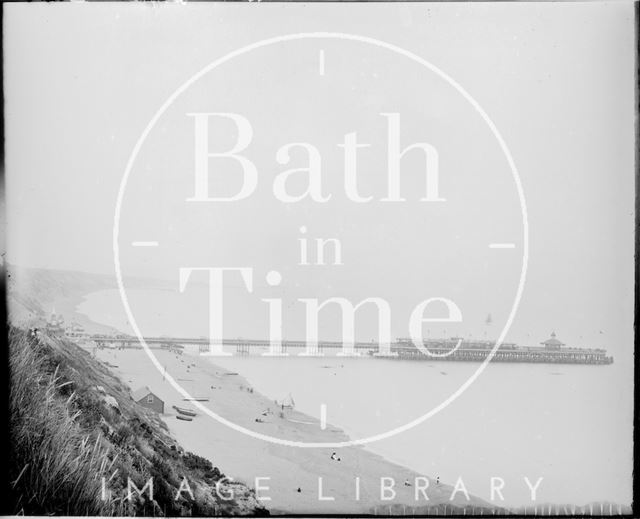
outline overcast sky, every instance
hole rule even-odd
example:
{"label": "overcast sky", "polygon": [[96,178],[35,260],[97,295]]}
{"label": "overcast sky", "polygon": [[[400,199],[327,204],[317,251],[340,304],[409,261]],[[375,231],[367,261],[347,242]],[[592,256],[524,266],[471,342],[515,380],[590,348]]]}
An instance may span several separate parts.
{"label": "overcast sky", "polygon": [[[633,3],[505,4],[316,5],[289,4],[177,5],[116,4],[4,5],[8,260],[18,265],[113,273],[112,233],[116,198],[127,162],[142,131],[168,97],[198,71],[229,52],[263,38],[319,30],[373,37],[411,51],[450,75],[484,108],[505,140],[518,168],[529,215],[530,247],[528,275],[510,339],[536,343],[555,329],[568,344],[609,347],[621,360],[632,360],[634,176]],[[477,112],[442,77],[399,54],[357,41],[306,39],[256,49],[201,77],[165,111],[141,148],[123,198],[121,240],[123,273],[177,280],[177,266],[250,266],[255,268],[255,301],[247,302],[239,277],[230,281],[238,304],[257,314],[259,297],[282,297],[288,305],[299,297],[385,297],[392,305],[394,332],[403,335],[410,310],[423,298],[448,296],[462,307],[466,326],[448,332],[480,334],[487,312],[502,326],[512,306],[522,266],[522,220],[515,182],[498,142]],[[249,118],[255,134],[247,153],[259,169],[259,187],[251,198],[235,204],[187,203],[194,190],[193,123],[187,112],[235,112]],[[401,113],[402,145],[427,141],[439,151],[441,189],[445,204],[416,202],[424,189],[423,172],[402,181],[407,204],[380,203],[386,184],[386,120],[380,113]],[[289,142],[312,142],[322,154],[323,189],[334,194],[330,203],[283,204],[272,197],[273,178],[286,169],[304,166],[304,152],[292,150],[290,165],[278,164],[276,149]],[[375,198],[370,204],[354,204],[344,196],[342,150],[336,146],[353,130],[370,147],[358,153],[359,189]],[[299,267],[299,240],[304,225],[309,238],[339,238],[343,244],[343,267]],[[211,149],[223,150],[235,143],[234,127],[219,124],[211,133]],[[232,185],[239,173],[228,164],[212,173],[211,189]],[[278,289],[267,288],[264,275],[273,268],[284,276]],[[402,167],[421,172],[421,155],[411,152]],[[141,250],[130,247],[133,240],[159,241],[159,248]],[[492,250],[488,243],[514,242],[515,249]],[[295,180],[290,191],[301,192]]]}

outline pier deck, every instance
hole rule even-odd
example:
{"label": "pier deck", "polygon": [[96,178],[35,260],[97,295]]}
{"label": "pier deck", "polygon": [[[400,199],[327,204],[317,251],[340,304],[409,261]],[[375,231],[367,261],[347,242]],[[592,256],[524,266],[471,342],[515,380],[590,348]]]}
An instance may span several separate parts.
{"label": "pier deck", "polygon": [[[426,339],[424,345],[431,355],[425,353],[416,348],[413,343],[403,338],[390,344],[391,358],[407,360],[482,362],[489,356],[494,344],[490,341],[463,341],[459,348],[452,352],[458,340]],[[567,348],[552,350],[542,347],[522,347],[509,342],[501,345],[491,361],[497,362],[544,363],[584,364],[611,364],[614,359],[604,349]],[[188,345],[197,345],[201,351],[208,351],[210,341],[206,338],[144,337],[146,344],[153,349],[179,350]],[[240,355],[263,353],[269,346],[269,340],[231,339],[224,339],[222,345]],[[88,337],[100,347],[142,348],[137,338],[128,336],[115,336],[96,335]],[[353,345],[354,353],[367,356],[378,352],[379,344],[372,342],[358,342]],[[282,341],[282,352],[296,355],[304,351],[306,345],[304,341]],[[341,352],[344,344],[336,341],[320,341],[314,351],[318,354],[322,354],[326,351]]]}
{"label": "pier deck", "polygon": [[[505,349],[500,348],[492,358],[491,362],[549,363],[574,364],[611,364],[613,360],[612,356],[607,356],[606,351],[591,349],[577,349],[554,351],[549,351],[542,348],[527,348]],[[403,346],[392,346],[392,352],[397,353],[397,359],[413,360],[442,361],[483,362],[490,354],[491,348],[483,349],[475,348],[469,349],[461,348],[448,355],[454,347],[444,348],[428,348],[434,356],[425,354],[413,346]]]}

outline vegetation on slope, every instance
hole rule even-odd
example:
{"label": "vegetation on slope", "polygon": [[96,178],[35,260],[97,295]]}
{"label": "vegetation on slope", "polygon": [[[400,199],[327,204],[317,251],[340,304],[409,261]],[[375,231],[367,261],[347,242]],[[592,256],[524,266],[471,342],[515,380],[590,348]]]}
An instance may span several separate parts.
{"label": "vegetation on slope", "polygon": [[[11,383],[9,405],[10,418],[9,489],[5,513],[35,515],[126,515],[165,516],[262,515],[269,514],[256,499],[254,493],[244,485],[230,482],[208,460],[182,450],[169,435],[163,422],[152,412],[136,404],[130,397],[126,387],[105,367],[76,345],[64,340],[9,327]],[[153,478],[153,500],[147,491],[140,495],[134,490],[129,498],[128,489],[129,481],[142,490],[149,478]],[[191,492],[186,489],[185,478]]]}

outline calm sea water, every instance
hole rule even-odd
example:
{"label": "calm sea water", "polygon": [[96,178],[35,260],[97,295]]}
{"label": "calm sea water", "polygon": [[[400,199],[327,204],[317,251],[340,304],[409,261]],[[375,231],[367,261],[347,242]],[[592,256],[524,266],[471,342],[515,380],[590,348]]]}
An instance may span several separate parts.
{"label": "calm sea water", "polygon": [[[497,476],[504,480],[503,494],[507,505],[532,504],[524,476],[534,483],[542,476],[538,492],[538,502],[583,504],[595,500],[607,500],[623,504],[631,502],[632,438],[632,394],[620,389],[620,381],[633,376],[630,366],[620,363],[606,366],[516,364],[492,363],[455,401],[426,421],[392,437],[367,444],[367,448],[393,461],[452,484],[461,477],[469,492],[488,500],[490,496],[490,479]],[[287,358],[239,357],[217,358],[212,362],[242,374],[256,390],[273,399],[280,399],[291,394],[298,409],[319,419],[324,406],[328,423],[342,428],[353,438],[364,438],[386,432],[421,417],[456,391],[480,365],[475,363],[419,362],[369,358],[301,357],[293,355]],[[135,315],[144,334],[195,336],[206,335],[206,319],[202,320],[203,308],[197,308],[185,315],[169,311],[166,300],[160,304],[158,293],[135,292]],[[77,309],[96,322],[111,325],[130,333],[117,291],[104,291],[90,295]]]}

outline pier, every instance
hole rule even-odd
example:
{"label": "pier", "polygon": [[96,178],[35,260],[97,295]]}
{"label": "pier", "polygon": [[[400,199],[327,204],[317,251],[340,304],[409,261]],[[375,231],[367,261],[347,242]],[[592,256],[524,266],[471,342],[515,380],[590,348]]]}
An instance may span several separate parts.
{"label": "pier", "polygon": [[[493,357],[490,362],[548,363],[563,364],[609,364],[613,363],[613,357],[607,355],[606,350],[600,349],[566,348],[556,350],[540,347],[525,347],[512,344],[502,344]],[[398,354],[395,358],[413,360],[442,361],[482,362],[488,358],[495,344],[488,341],[463,341],[461,345],[456,351],[452,352],[457,343],[453,341],[433,341],[425,341],[425,346],[434,356],[423,353],[412,343],[408,341],[401,341],[392,345],[391,351]]]}
{"label": "pier", "polygon": [[[613,363],[613,357],[607,355],[607,351],[603,349],[571,348],[565,346],[553,336],[538,347],[527,347],[509,343],[502,344],[490,361],[497,362],[607,365]],[[390,345],[391,354],[381,357],[417,361],[483,362],[490,354],[494,346],[493,341],[464,340],[454,337],[450,339],[427,339],[423,341],[423,346],[431,355],[420,350],[408,339],[398,339]],[[209,339],[202,337],[197,338],[143,337],[149,348],[181,352],[185,346],[197,346],[202,353],[209,351],[210,343]],[[244,356],[255,354],[262,354],[269,350],[270,344],[268,340],[236,339],[225,339],[220,343],[228,352]],[[93,335],[86,338],[95,342],[98,348],[110,347],[123,348],[143,348],[136,337],[124,336]],[[379,344],[375,342],[356,342],[351,347],[355,356],[373,356],[379,352]],[[343,351],[343,343],[338,341],[320,341],[312,352],[317,355],[322,355],[326,352],[337,354]],[[306,350],[306,341],[282,341],[281,352],[298,355]],[[460,347],[454,349],[460,340]]]}
{"label": "pier", "polygon": [[[208,351],[211,343],[207,337],[193,338],[143,337],[145,343],[152,349],[167,349],[176,348],[181,349],[185,346],[198,346],[200,351],[204,353]],[[222,346],[240,355],[249,355],[256,352],[270,349],[270,340],[255,339],[224,339],[220,342],[214,344]],[[98,347],[105,347],[142,348],[141,344],[136,337],[126,336],[93,335],[87,338],[94,341]],[[313,349],[314,353],[323,353],[327,351],[343,351],[343,343],[338,341],[319,341],[317,347]],[[364,354],[372,354],[378,351],[379,343],[369,342],[370,343],[360,342],[353,345],[353,351]],[[281,342],[281,352],[287,353],[291,350],[305,350],[307,345],[305,341],[286,340]]]}

